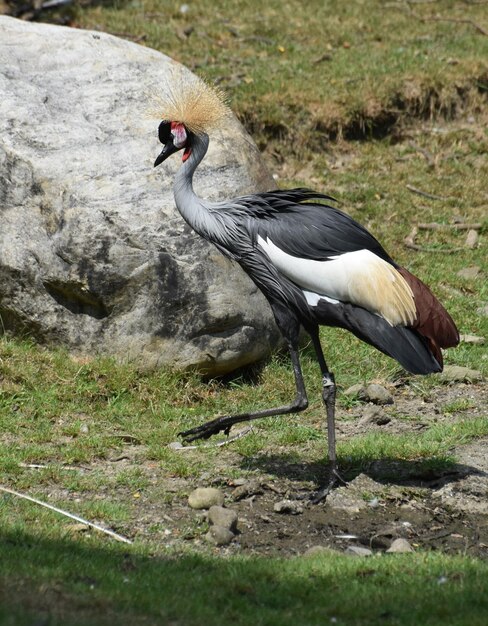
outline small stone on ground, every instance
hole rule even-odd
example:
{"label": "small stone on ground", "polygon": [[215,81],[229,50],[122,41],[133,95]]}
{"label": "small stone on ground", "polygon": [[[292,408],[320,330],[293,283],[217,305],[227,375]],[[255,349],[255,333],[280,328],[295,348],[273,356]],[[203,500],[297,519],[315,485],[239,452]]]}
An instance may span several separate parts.
{"label": "small stone on ground", "polygon": [[232,532],[235,532],[237,527],[238,517],[236,512],[230,509],[227,509],[221,506],[214,505],[210,507],[208,514],[208,520],[210,524],[228,529]]}
{"label": "small stone on ground", "polygon": [[282,514],[292,514],[294,515],[303,513],[303,507],[298,502],[290,500],[283,500],[275,503],[273,508],[274,512]]}
{"label": "small stone on ground", "polygon": [[212,505],[222,506],[224,502],[224,494],[218,489],[210,487],[201,487],[196,489],[189,495],[188,502],[189,506],[193,509],[209,509]]}
{"label": "small stone on ground", "polygon": [[387,553],[400,553],[413,552],[414,550],[410,543],[406,539],[402,538],[396,538],[392,543],[389,549],[386,550]]}
{"label": "small stone on ground", "polygon": [[232,498],[236,501],[253,496],[253,495],[262,494],[263,490],[259,482],[257,481],[247,481],[242,484],[237,486],[232,492]]}
{"label": "small stone on ground", "polygon": [[481,267],[477,266],[469,266],[471,267],[464,268],[457,272],[457,276],[464,279],[473,279],[475,278],[479,275]]}
{"label": "small stone on ground", "polygon": [[477,370],[475,370],[461,366],[451,365],[445,365],[443,371],[440,375],[441,379],[446,382],[469,382],[471,383],[483,380],[483,376],[481,372]]}
{"label": "small stone on ground", "polygon": [[371,383],[366,386],[358,395],[359,399],[382,405],[387,404],[393,404],[394,400],[392,395],[386,388],[381,385],[375,383]]}
{"label": "small stone on ground", "polygon": [[214,525],[215,526],[211,526],[206,536],[207,541],[217,546],[224,546],[230,544],[233,539],[235,535],[229,529]]}
{"label": "small stone on ground", "polygon": [[311,557],[319,555],[336,555],[337,551],[325,546],[320,545],[312,546],[305,551],[302,556],[307,557]]}
{"label": "small stone on ground", "polygon": [[367,548],[360,546],[349,546],[345,551],[346,554],[354,556],[364,557],[371,556],[373,555],[373,551],[368,548]]}
{"label": "small stone on ground", "polygon": [[358,383],[358,384],[353,385],[344,391],[344,395],[349,397],[353,397],[357,396],[364,390],[364,386],[363,385]]}
{"label": "small stone on ground", "polygon": [[461,342],[476,345],[483,345],[485,342],[485,337],[475,335],[465,334],[461,334],[460,337]]}
{"label": "small stone on ground", "polygon": [[377,406],[369,405],[364,408],[363,414],[358,423],[358,426],[363,426],[369,424],[375,424],[381,426],[385,425],[391,422],[391,418],[385,414],[383,410]]}

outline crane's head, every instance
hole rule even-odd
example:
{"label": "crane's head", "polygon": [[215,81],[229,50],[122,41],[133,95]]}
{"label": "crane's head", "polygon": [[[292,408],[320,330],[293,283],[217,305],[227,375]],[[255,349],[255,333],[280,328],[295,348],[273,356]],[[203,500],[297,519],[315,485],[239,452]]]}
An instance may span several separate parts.
{"label": "crane's head", "polygon": [[170,156],[179,150],[184,149],[183,158],[183,162],[187,160],[191,153],[191,142],[192,134],[183,123],[163,120],[159,125],[158,134],[160,141],[164,146],[154,163],[154,167],[159,165]]}
{"label": "crane's head", "polygon": [[170,73],[166,90],[158,99],[158,114],[161,120],[158,132],[160,140],[164,147],[153,165],[159,165],[172,154],[183,149],[183,161],[187,160],[191,153],[192,145],[196,135],[203,135],[221,124],[229,117],[230,111],[226,104],[224,95],[220,92],[209,87],[204,81],[179,66]]}

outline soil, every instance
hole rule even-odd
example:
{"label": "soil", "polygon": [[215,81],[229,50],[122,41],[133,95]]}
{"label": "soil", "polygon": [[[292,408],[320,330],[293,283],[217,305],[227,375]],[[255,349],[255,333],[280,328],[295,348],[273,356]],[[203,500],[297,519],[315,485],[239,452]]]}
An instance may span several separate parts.
{"label": "soil", "polygon": [[[255,458],[251,478],[231,479],[242,460],[230,445],[222,448],[214,472],[195,479],[163,478],[156,463],[143,462],[143,451],[137,446],[126,446],[126,453],[115,463],[117,471],[136,465],[145,469],[160,498],[142,493],[138,502],[138,517],[117,530],[126,536],[160,540],[167,547],[186,547],[226,554],[254,554],[285,556],[301,554],[314,547],[344,551],[353,546],[365,547],[375,552],[387,550],[395,538],[403,537],[416,549],[436,550],[451,554],[463,554],[488,558],[488,437],[465,444],[453,450],[453,462],[427,464],[420,462],[392,460],[373,461],[359,473],[346,473],[347,484],[338,486],[321,504],[312,504],[310,498],[317,486],[315,479],[318,473],[326,474],[325,466],[318,471],[317,462],[306,461],[292,463],[286,455],[263,453]],[[421,397],[412,392],[397,392],[394,405],[377,410],[368,404],[356,408],[364,417],[355,420],[347,419],[346,410],[339,411],[338,437],[343,438],[369,430],[401,433],[408,429],[421,430],[433,423],[445,420],[457,421],[483,415],[488,417],[488,384],[457,384],[435,388],[432,397]],[[188,494],[198,486],[216,486],[225,493],[225,505],[238,513],[238,532],[228,546],[218,548],[210,545],[205,538],[208,527],[206,512],[193,510],[188,505]],[[440,407],[462,400],[472,408],[456,413],[443,413]],[[295,513],[275,512],[274,504],[290,499]],[[402,414],[419,416],[414,420],[401,419]]]}

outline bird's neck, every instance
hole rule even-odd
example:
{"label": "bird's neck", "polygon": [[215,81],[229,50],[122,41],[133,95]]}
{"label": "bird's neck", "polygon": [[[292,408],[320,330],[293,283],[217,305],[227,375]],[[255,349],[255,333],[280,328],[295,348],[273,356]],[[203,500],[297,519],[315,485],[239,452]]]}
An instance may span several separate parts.
{"label": "bird's neck", "polygon": [[186,160],[179,169],[175,177],[174,186],[174,195],[176,205],[181,215],[190,226],[200,234],[204,234],[209,217],[208,207],[206,203],[196,195],[193,189],[193,176],[196,169],[204,157],[207,151],[209,143],[209,137],[205,134],[200,136],[194,135],[192,143],[190,156]]}

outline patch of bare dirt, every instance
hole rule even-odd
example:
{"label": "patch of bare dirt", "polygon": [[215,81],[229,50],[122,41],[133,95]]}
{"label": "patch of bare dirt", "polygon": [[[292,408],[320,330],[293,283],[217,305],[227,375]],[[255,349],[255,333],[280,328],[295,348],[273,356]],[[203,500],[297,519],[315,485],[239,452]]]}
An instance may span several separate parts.
{"label": "patch of bare dirt", "polygon": [[[167,545],[191,544],[196,547],[205,546],[206,514],[190,509],[183,494],[202,484],[217,486],[226,494],[226,505],[239,515],[238,534],[230,545],[219,550],[229,553],[246,553],[274,555],[299,555],[315,545],[343,551],[352,546],[363,546],[375,551],[383,551],[389,548],[393,540],[400,537],[407,539],[415,549],[428,549],[488,557],[488,436],[453,450],[457,463],[431,467],[421,463],[392,460],[374,461],[358,475],[349,478],[349,483],[334,490],[323,504],[315,505],[308,499],[317,486],[313,478],[326,471],[315,463],[290,462],[286,456],[264,454],[255,459],[255,470],[252,479],[231,480],[226,474],[233,465],[239,464],[239,457],[229,449],[223,451],[213,476],[202,476],[199,481],[180,479],[158,485],[161,492],[169,489],[175,496],[164,508],[140,507],[143,513],[138,522],[138,532],[145,534],[146,526],[158,520],[165,523],[164,539]],[[367,419],[339,420],[339,437],[344,438],[368,430],[400,433],[406,430],[422,430],[437,422],[472,418],[481,415],[488,416],[488,389],[486,385],[457,384],[439,388],[422,397],[407,388],[396,393],[395,405],[379,409],[389,419],[376,421],[368,418],[371,405],[361,407]],[[276,513],[275,504],[286,499],[299,502],[301,513]],[[442,411],[455,402],[471,407],[457,414]],[[402,415],[415,415],[416,419],[402,420]]]}
{"label": "patch of bare dirt", "polygon": [[[126,536],[144,538],[176,549],[187,547],[230,554],[298,555],[317,545],[342,552],[353,546],[367,548],[374,552],[387,550],[396,538],[405,538],[414,549],[438,550],[451,554],[459,553],[488,558],[488,436],[452,450],[456,462],[435,464],[389,459],[374,461],[356,473],[349,471],[347,484],[334,489],[325,502],[317,505],[311,503],[310,498],[317,487],[317,476],[326,476],[325,464],[307,460],[306,451],[302,461],[291,461],[284,448],[272,453],[261,453],[253,460],[245,478],[231,479],[243,461],[230,445],[221,449],[212,474],[207,473],[197,478],[165,477],[159,462],[146,461],[144,446],[127,445],[121,453],[108,460],[99,460],[90,469],[109,474],[136,467],[143,469],[150,484],[136,495],[127,487],[102,488],[97,497],[128,501],[134,504],[134,514],[123,526],[115,529]],[[338,434],[340,439],[371,431],[397,433],[421,430],[444,420],[460,421],[488,415],[488,385],[481,383],[444,385],[423,396],[407,387],[395,391],[395,404],[385,407],[360,406],[353,408],[358,419],[351,420],[347,410],[340,411]],[[206,512],[190,509],[187,495],[198,486],[218,487],[225,494],[225,505],[238,514],[238,532],[229,546],[215,548],[204,539],[208,529]],[[298,504],[288,512],[277,512],[274,505],[287,499]],[[50,496],[70,500],[84,495],[49,490]],[[457,404],[470,407],[457,413],[444,410]]]}

